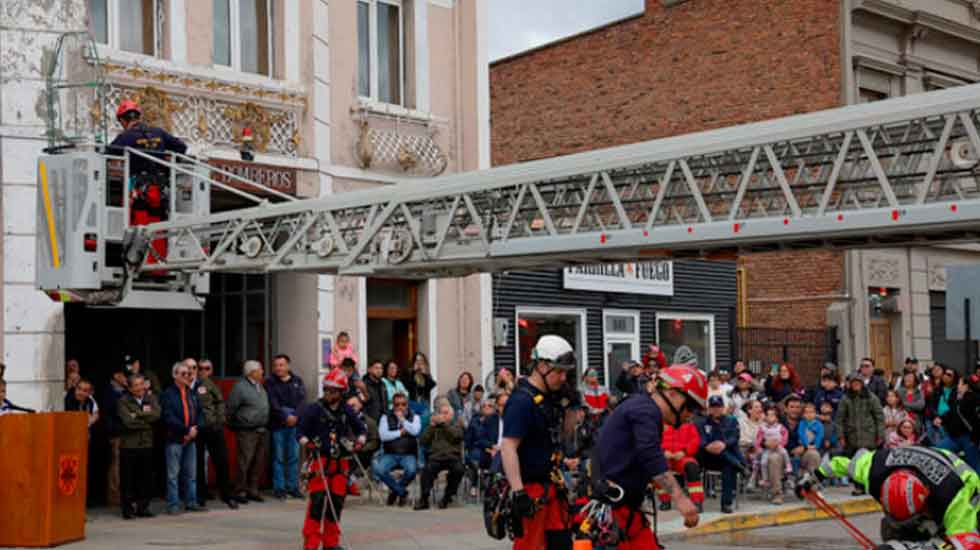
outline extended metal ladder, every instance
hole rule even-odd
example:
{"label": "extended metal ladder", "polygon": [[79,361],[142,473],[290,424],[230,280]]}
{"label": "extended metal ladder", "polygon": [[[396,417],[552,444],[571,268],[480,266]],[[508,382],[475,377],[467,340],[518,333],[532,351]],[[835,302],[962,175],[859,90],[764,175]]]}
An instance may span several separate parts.
{"label": "extended metal ladder", "polygon": [[143,268],[188,271],[295,271],[411,277],[456,276],[475,272],[643,258],[696,256],[729,257],[740,252],[792,248],[879,246],[932,242],[975,241],[980,227],[980,206],[976,154],[979,149],[980,84],[556,158],[368,190],[190,218],[138,228],[144,241],[165,236],[183,245],[184,257],[169,256]]}

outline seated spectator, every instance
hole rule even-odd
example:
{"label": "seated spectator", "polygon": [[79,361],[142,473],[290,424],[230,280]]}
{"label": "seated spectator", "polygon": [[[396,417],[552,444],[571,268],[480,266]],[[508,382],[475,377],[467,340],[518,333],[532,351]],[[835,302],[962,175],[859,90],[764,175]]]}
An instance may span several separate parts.
{"label": "seated spectator", "polygon": [[779,366],[775,375],[771,375],[766,379],[765,386],[765,393],[771,403],[779,403],[792,394],[802,395],[804,389],[798,375],[792,365],[785,363]]}
{"label": "seated spectator", "polygon": [[[825,435],[823,425],[818,418],[816,405],[812,403],[807,403],[803,405],[803,418],[798,422],[797,429],[797,436],[799,447],[802,447],[805,453],[813,453],[819,465],[820,451],[822,449]],[[816,468],[815,464],[812,468]]]}
{"label": "seated spectator", "polygon": [[742,409],[748,402],[758,400],[759,396],[754,387],[754,381],[752,375],[746,371],[741,373],[736,377],[735,388],[729,393],[728,398],[736,412]]}
{"label": "seated spectator", "polygon": [[586,478],[588,461],[595,439],[595,434],[592,430],[586,416],[586,407],[577,407],[568,409],[565,416],[561,438],[564,459],[562,470],[566,485],[570,492],[574,493],[579,485],[575,483],[576,478],[581,481]]}
{"label": "seated spectator", "polygon": [[[684,479],[690,499],[698,508],[698,512],[703,512],[704,493],[701,478],[701,469],[697,461],[697,457],[701,446],[701,439],[697,427],[692,423],[688,422],[675,429],[670,424],[664,424],[662,435],[662,447],[670,470]],[[671,506],[671,495],[658,487],[657,494],[660,501],[660,510],[669,510]]]}
{"label": "seated spectator", "polygon": [[[783,422],[788,431],[788,438],[786,444],[786,448],[791,458],[791,466],[794,471],[801,469],[810,472],[814,471],[819,465],[821,458],[818,448],[809,448],[799,439],[799,425],[802,421],[803,409],[802,400],[794,394],[785,399],[785,414]],[[816,415],[814,410],[814,422]]]}
{"label": "seated spectator", "polygon": [[34,410],[17,406],[6,399],[6,394],[7,384],[4,379],[0,378],[0,415],[19,413],[31,413],[35,412]]}
{"label": "seated spectator", "polygon": [[722,476],[721,513],[732,513],[736,484],[736,473],[745,469],[738,449],[739,439],[739,429],[736,419],[725,414],[725,402],[720,396],[713,396],[708,399],[708,415],[699,427],[700,443],[699,462],[705,469],[721,471]]}
{"label": "seated spectator", "polygon": [[93,395],[93,386],[91,382],[86,379],[80,379],[75,387],[68,391],[65,397],[65,411],[80,411],[88,413],[88,425],[90,429],[99,418],[99,407]]}
{"label": "seated spectator", "polygon": [[464,425],[468,427],[472,420],[480,416],[483,402],[486,397],[484,389],[482,385],[476,384],[473,389],[473,396],[471,401],[465,409],[464,412]]}
{"label": "seated spectator", "polygon": [[819,406],[824,402],[830,402],[835,413],[843,396],[843,391],[840,387],[836,374],[826,374],[821,377],[820,388],[815,391],[811,402]]}
{"label": "seated spectator", "polygon": [[123,519],[131,519],[134,515],[138,517],[153,517],[148,507],[152,496],[152,485],[147,478],[153,467],[153,453],[154,441],[153,426],[161,417],[161,409],[156,397],[147,393],[147,387],[141,374],[130,375],[127,383],[128,393],[119,399],[116,406],[120,424],[120,501]]}
{"label": "seated spectator", "polygon": [[823,425],[824,433],[823,443],[821,451],[822,455],[836,456],[841,451],[840,440],[837,425],[834,420],[834,409],[831,401],[823,401],[820,406],[818,418]]}
{"label": "seated spectator", "polygon": [[708,376],[708,393],[709,397],[718,396],[723,400],[725,408],[726,414],[730,414],[733,410],[733,405],[731,400],[729,399],[728,392],[722,385],[720,372],[716,370],[709,373]]}
{"label": "seated spectator", "polygon": [[352,472],[348,480],[348,494],[356,496],[361,495],[357,480],[359,474],[370,475],[366,468],[372,464],[374,456],[380,447],[380,440],[378,424],[374,419],[364,414],[364,404],[358,396],[352,396],[347,399],[347,405],[357,414],[359,419],[366,425],[366,442],[355,455],[358,466],[357,470]]}
{"label": "seated spectator", "polygon": [[892,386],[894,389],[899,390],[904,386],[904,378],[906,374],[914,374],[917,380],[920,374],[919,369],[919,361],[914,357],[906,357],[901,376],[896,376]]}
{"label": "seated spectator", "polygon": [[163,392],[160,402],[163,422],[166,428],[166,445],[165,452],[167,472],[167,512],[172,515],[180,513],[181,496],[187,512],[200,512],[208,510],[199,504],[196,492],[196,447],[195,442],[202,419],[202,412],[199,402],[190,387],[193,374],[187,365],[182,361],[175,364],[173,368],[174,385]]}
{"label": "seated spectator", "polygon": [[792,473],[791,464],[789,455],[785,448],[788,441],[788,430],[779,420],[778,410],[775,405],[771,404],[765,409],[765,419],[757,434],[755,445],[755,449],[758,456],[761,479],[760,485],[764,487],[771,487],[772,504],[783,504],[783,491],[782,482],[784,474]]}
{"label": "seated spectator", "polygon": [[919,437],[916,424],[911,418],[906,418],[899,422],[896,430],[890,433],[887,437],[886,448],[895,448],[918,445],[921,438]]}
{"label": "seated spectator", "polygon": [[585,403],[588,407],[588,411],[591,416],[599,416],[604,415],[608,407],[609,397],[609,393],[605,386],[600,385],[597,371],[594,369],[589,369],[583,378],[583,384],[581,390]]}
{"label": "seated spectator", "polygon": [[886,442],[890,435],[896,432],[899,424],[904,420],[909,418],[907,411],[905,411],[903,402],[896,390],[886,390],[885,405],[882,410],[883,414],[885,434]]}
{"label": "seated spectator", "polygon": [[349,333],[345,331],[338,332],[336,343],[331,350],[330,356],[328,361],[328,365],[333,368],[341,367],[343,359],[348,358],[352,359],[356,364],[358,361],[358,357],[351,343]]}
{"label": "seated spectator", "polygon": [[457,492],[464,473],[461,452],[463,440],[463,429],[460,421],[455,420],[452,406],[447,402],[441,404],[430,420],[430,424],[421,438],[422,445],[429,449],[427,461],[422,473],[420,498],[413,510],[424,510],[429,508],[429,501],[434,482],[439,473],[443,471],[448,471],[447,483],[443,496],[438,505],[441,510],[447,508]]}
{"label": "seated spectator", "polygon": [[739,448],[743,456],[748,464],[755,464],[757,460],[755,445],[756,438],[759,430],[763,423],[765,416],[763,405],[759,400],[751,400],[742,405],[736,412],[736,418],[739,423],[740,438],[739,439]]}
{"label": "seated spectator", "polygon": [[823,387],[823,378],[828,375],[835,379],[839,383],[839,376],[836,365],[827,361],[821,368],[817,384],[806,389],[803,397],[805,402],[810,402],[819,405],[821,399],[819,393]]}
{"label": "seated spectator", "polygon": [[446,396],[453,409],[455,417],[461,420],[465,427],[467,419],[466,410],[470,408],[474,397],[472,392],[474,383],[473,375],[468,372],[463,372],[458,377],[456,386],[448,391]]}
{"label": "seated spectator", "polygon": [[[382,416],[378,427],[383,453],[374,460],[373,467],[374,474],[390,489],[386,504],[390,506],[397,502],[399,506],[404,506],[407,501],[408,493],[407,489],[416,476],[418,445],[418,437],[421,430],[421,419],[409,409],[408,400],[406,393],[397,392],[392,399],[393,409]],[[404,471],[399,481],[392,478],[391,471],[399,467]]]}
{"label": "seated spectator", "polygon": [[498,452],[499,426],[499,419],[496,413],[494,400],[486,399],[481,404],[480,414],[472,418],[466,430],[465,436],[466,464],[474,492],[479,484],[478,479],[479,472],[489,470],[493,456]]}

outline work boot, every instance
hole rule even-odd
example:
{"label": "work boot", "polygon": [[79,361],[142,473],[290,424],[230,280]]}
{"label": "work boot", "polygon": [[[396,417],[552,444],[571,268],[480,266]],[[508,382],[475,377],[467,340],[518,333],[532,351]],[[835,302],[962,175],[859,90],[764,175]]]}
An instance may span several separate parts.
{"label": "work boot", "polygon": [[348,489],[348,494],[352,496],[361,496],[360,488],[356,482],[353,482]]}
{"label": "work boot", "polygon": [[669,501],[662,501],[659,508],[662,511],[667,511],[671,510],[671,502]]}
{"label": "work boot", "polygon": [[413,508],[414,511],[426,510],[430,508],[430,505],[427,497],[421,497],[416,503]]}
{"label": "work boot", "polygon": [[387,507],[388,506],[394,506],[398,497],[397,493],[393,492],[389,492],[386,502]]}

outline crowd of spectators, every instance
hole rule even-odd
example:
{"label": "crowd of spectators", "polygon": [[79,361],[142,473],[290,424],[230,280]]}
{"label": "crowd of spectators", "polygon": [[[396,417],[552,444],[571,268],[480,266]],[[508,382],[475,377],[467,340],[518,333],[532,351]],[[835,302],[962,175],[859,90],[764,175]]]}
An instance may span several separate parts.
{"label": "crowd of spectators", "polygon": [[[835,364],[825,364],[813,386],[805,386],[792,363],[774,364],[768,372],[752,372],[742,360],[710,373],[708,408],[687,425],[663,427],[663,447],[669,464],[699,508],[704,505],[706,471],[720,478],[721,510],[730,513],[737,490],[759,492],[777,506],[794,477],[816,469],[825,456],[850,455],[863,448],[929,445],[960,453],[971,466],[978,468],[977,397],[957,371],[936,362],[926,371],[911,357],[900,372],[885,373],[864,357],[856,370],[843,378]],[[300,377],[293,375],[288,355],[276,355],[268,377],[259,361],[246,361],[227,398],[212,377],[214,365],[206,359],[185,359],[172,366],[173,384],[163,389],[157,376],[142,369],[138,359],[127,356],[100,393],[74,360],[67,364],[64,409],[86,412],[90,429],[103,424],[107,437],[106,497],[109,503],[120,506],[124,518],[151,517],[150,498],[165,495],[167,513],[206,512],[209,499],[208,458],[213,466],[217,498],[231,508],[264,500],[259,484],[269,468],[274,499],[303,498],[299,476],[302,455],[297,441],[298,411],[313,399]],[[356,496],[364,483],[387,488],[387,506],[406,506],[418,477],[414,510],[429,509],[439,477],[445,471],[446,482],[436,503],[440,509],[452,504],[464,479],[473,498],[486,480],[500,449],[504,409],[514,388],[515,372],[501,367],[482,386],[470,372],[461,373],[451,388],[439,392],[424,354],[417,352],[407,366],[392,360],[372,360],[362,366],[347,334],[341,333],[328,358],[329,366],[343,369],[351,382],[345,400],[367,425],[367,443],[356,453],[349,491]],[[642,391],[668,362],[660,349],[652,344],[640,360],[623,363],[620,375],[607,388],[595,369],[586,370],[570,394],[561,433],[562,472],[572,493],[584,491],[598,431],[611,409]],[[9,402],[0,369],[0,414],[28,411]],[[232,433],[236,451],[234,468],[230,468],[225,429]],[[668,495],[658,495],[662,510],[671,507]]]}

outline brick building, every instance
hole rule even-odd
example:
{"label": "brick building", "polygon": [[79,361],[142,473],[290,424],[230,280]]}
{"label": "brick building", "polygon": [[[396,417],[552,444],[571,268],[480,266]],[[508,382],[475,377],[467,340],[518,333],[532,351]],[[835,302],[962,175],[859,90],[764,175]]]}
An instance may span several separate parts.
{"label": "brick building", "polygon": [[[647,0],[643,13],[494,62],[490,68],[492,163],[500,165],[694,132],[980,81],[980,10],[961,0],[741,0]],[[835,326],[839,342],[835,348],[841,363],[849,369],[858,357],[870,355],[888,370],[908,356],[958,363],[944,335],[945,265],[980,261],[980,253],[973,247],[933,247],[878,250],[759,254],[741,257],[738,263],[738,321],[740,326],[822,330]]]}

